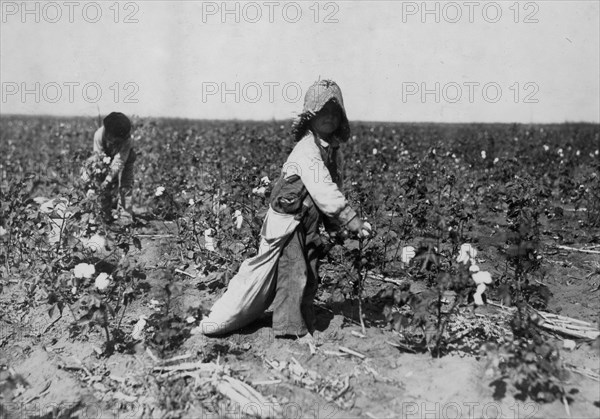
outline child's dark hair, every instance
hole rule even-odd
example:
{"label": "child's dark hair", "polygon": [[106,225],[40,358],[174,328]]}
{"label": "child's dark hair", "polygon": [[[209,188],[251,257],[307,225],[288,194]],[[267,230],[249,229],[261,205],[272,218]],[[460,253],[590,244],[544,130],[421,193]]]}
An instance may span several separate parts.
{"label": "child's dark hair", "polygon": [[103,121],[103,124],[107,133],[118,138],[128,138],[131,132],[132,125],[130,120],[127,116],[122,113],[118,112],[113,112],[106,116]]}

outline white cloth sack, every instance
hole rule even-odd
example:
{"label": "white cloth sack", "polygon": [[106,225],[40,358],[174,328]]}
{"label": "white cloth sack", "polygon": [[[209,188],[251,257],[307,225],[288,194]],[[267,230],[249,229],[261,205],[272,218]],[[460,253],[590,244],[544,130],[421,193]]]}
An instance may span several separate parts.
{"label": "white cloth sack", "polygon": [[191,333],[202,333],[206,335],[215,335],[228,333],[245,326],[257,319],[270,306],[276,283],[277,264],[284,245],[299,223],[292,215],[278,213],[269,208],[263,224],[261,233],[262,239],[257,256],[248,259],[243,262],[238,272],[231,280],[225,293],[215,303],[208,318],[203,319],[198,327],[194,329]]}

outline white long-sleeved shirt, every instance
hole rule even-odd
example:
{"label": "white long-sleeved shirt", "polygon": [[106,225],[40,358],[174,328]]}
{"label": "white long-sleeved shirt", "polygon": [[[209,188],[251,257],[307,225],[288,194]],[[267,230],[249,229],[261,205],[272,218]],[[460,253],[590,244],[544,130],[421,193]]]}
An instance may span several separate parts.
{"label": "white long-sleeved shirt", "polygon": [[106,129],[102,126],[94,133],[93,147],[93,151],[97,153],[103,153],[112,158],[109,177],[114,178],[121,174],[129,157],[133,147],[133,142],[131,137],[118,144],[109,144],[108,147],[113,150],[106,150],[102,140]]}
{"label": "white long-sleeved shirt", "polygon": [[[294,175],[298,175],[320,211],[328,217],[335,218],[343,225],[347,224],[350,220],[356,216],[356,212],[349,206],[346,199],[341,190],[342,183],[341,174],[342,162],[341,153],[336,153],[336,160],[338,171],[337,177],[338,183],[334,182],[322,156],[321,150],[315,141],[313,134],[309,131],[305,137],[297,143],[284,165],[282,171],[285,179]],[[322,147],[327,150],[331,145],[325,141],[319,140]]]}

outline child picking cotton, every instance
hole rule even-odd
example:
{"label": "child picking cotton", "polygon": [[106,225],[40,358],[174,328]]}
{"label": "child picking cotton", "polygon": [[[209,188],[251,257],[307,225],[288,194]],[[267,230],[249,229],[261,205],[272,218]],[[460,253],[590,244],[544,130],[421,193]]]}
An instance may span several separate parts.
{"label": "child picking cotton", "polygon": [[313,334],[315,320],[313,308],[313,302],[318,286],[318,262],[321,245],[319,227],[322,222],[342,230],[347,230],[361,237],[368,237],[372,231],[370,225],[361,219],[350,206],[342,191],[342,159],[339,147],[350,138],[350,130],[344,107],[341,90],[335,82],[328,80],[320,80],[313,84],[306,93],[303,110],[293,128],[294,139],[297,143],[283,166],[281,176],[273,188],[270,205],[261,232],[262,239],[258,255],[244,262],[236,276],[232,279],[226,292],[214,305],[208,318],[203,321],[195,332],[218,334],[229,332],[252,322],[270,306],[273,311],[273,328],[275,336],[288,336],[297,337]]}
{"label": "child picking cotton", "polygon": [[113,112],[104,118],[102,126],[95,132],[93,140],[93,150],[94,154],[88,161],[88,165],[95,161],[101,161],[108,165],[106,177],[101,182],[98,192],[101,208],[101,215],[104,221],[109,223],[113,221],[112,210],[120,200],[120,206],[124,212],[122,215],[133,220],[132,199],[132,192],[134,177],[134,164],[136,157],[131,136],[132,125],[130,119],[120,112]]}

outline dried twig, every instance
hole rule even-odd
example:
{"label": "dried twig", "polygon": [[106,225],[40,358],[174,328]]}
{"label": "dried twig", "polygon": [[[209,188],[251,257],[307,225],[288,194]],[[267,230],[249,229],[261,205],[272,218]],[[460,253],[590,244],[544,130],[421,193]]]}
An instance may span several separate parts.
{"label": "dried twig", "polygon": [[559,249],[572,251],[577,252],[587,253],[592,254],[600,254],[600,251],[590,250],[577,248],[566,246],[560,245],[555,246]]}
{"label": "dried twig", "polygon": [[325,351],[322,352],[327,355],[334,356],[342,357],[346,357],[350,356],[350,354],[342,352],[325,350]]}
{"label": "dried twig", "polygon": [[185,275],[192,278],[196,278],[196,276],[194,275],[179,269],[175,269],[175,272],[178,273]]}
{"label": "dried twig", "polygon": [[[600,331],[592,324],[588,322],[568,317],[540,311],[534,311],[545,321],[539,326],[545,329],[582,339],[588,339],[592,340],[600,336]],[[497,303],[488,300],[487,304],[500,308],[509,313],[515,312],[516,308],[514,307],[507,307]]]}
{"label": "dried twig", "polygon": [[364,355],[351,349],[341,346],[339,348],[340,351],[345,352],[349,354],[357,357],[361,359],[365,359],[366,357],[366,355]]}
{"label": "dried twig", "polygon": [[173,357],[173,358],[167,359],[160,361],[164,364],[167,364],[173,362],[180,361],[182,360],[191,358],[193,355],[188,353],[181,355]]}
{"label": "dried twig", "polygon": [[154,362],[160,362],[160,359],[154,355],[149,347],[147,349],[146,347],[146,352]]}
{"label": "dried twig", "polygon": [[157,366],[153,368],[153,371],[159,372],[186,371],[197,371],[212,372],[221,367],[213,363],[191,362],[170,366]]}
{"label": "dried twig", "polygon": [[379,281],[393,284],[399,286],[401,286],[406,285],[407,281],[404,281],[391,278],[388,278],[378,274],[369,273],[367,276],[370,279],[378,280]]}
{"label": "dried twig", "polygon": [[412,353],[416,353],[416,351],[410,347],[401,343],[392,342],[387,340],[385,342],[392,346],[393,346],[400,349],[408,351]]}
{"label": "dried twig", "polygon": [[262,385],[272,385],[279,384],[283,381],[280,379],[276,379],[272,380],[256,381],[251,382],[253,386]]}
{"label": "dried twig", "polygon": [[587,378],[591,379],[595,381],[600,382],[600,374],[588,369],[569,365],[568,364],[565,368],[570,371],[581,375]]}

